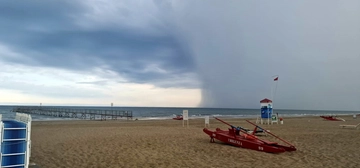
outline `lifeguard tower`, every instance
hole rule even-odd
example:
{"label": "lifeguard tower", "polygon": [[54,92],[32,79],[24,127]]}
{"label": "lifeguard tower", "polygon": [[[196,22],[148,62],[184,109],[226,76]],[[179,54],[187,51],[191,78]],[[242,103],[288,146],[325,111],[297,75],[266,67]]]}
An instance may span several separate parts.
{"label": "lifeguard tower", "polygon": [[[272,100],[266,98],[260,101],[261,110],[260,117],[260,124],[264,124],[265,123],[269,124],[271,123],[272,111]],[[257,124],[259,121],[259,116],[256,122]]]}

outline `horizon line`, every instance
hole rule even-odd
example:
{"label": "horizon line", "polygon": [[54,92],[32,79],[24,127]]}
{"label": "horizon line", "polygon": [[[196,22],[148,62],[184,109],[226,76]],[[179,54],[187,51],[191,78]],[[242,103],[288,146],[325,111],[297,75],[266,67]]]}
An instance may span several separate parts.
{"label": "horizon line", "polygon": [[[194,107],[186,106],[121,106],[101,105],[83,105],[75,104],[71,105],[71,104],[66,105],[62,104],[58,105],[54,104],[50,104],[48,105],[42,105],[40,106],[48,107],[54,106],[71,107],[107,107],[124,108],[128,107],[133,108],[199,108],[218,109],[232,109],[251,110],[255,110],[259,108],[251,108],[231,107],[202,107],[198,106]],[[290,110],[309,111],[349,111],[353,112],[360,111],[360,110],[351,110],[331,109],[297,109],[279,108],[275,108],[275,110]],[[0,106],[39,106],[41,105],[39,104],[35,105],[34,103],[30,103],[26,104],[0,104]]]}

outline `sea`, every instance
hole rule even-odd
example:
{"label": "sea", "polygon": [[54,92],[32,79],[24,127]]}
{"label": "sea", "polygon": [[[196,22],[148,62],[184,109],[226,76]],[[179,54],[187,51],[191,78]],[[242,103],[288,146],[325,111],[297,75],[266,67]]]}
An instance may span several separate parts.
{"label": "sea", "polygon": [[[248,109],[226,108],[204,108],[188,107],[190,108],[182,107],[119,107],[89,106],[50,106],[60,108],[82,109],[111,110],[115,110],[132,111],[133,115],[133,119],[144,120],[160,120],[171,119],[177,115],[181,115],[184,110],[188,110],[189,119],[203,118],[206,116],[216,117],[237,118],[255,118],[260,115],[260,109]],[[359,111],[336,111],[314,110],[295,110],[277,109],[273,109],[273,114],[278,113],[279,117],[298,117],[309,116],[332,115],[351,115],[360,113]],[[14,106],[0,105],[0,114],[2,115],[2,119],[10,119],[10,120],[15,118],[15,112],[12,112],[12,109],[19,106]],[[35,114],[31,114],[33,121],[46,121],[69,120],[81,120],[74,118],[64,118],[49,116]]]}

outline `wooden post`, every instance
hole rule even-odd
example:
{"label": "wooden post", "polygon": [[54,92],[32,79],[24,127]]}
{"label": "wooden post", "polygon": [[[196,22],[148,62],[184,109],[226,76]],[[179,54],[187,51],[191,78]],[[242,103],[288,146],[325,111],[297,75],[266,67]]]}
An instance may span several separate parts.
{"label": "wooden post", "polygon": [[188,115],[188,110],[183,110],[183,128],[184,126],[185,119],[187,122],[187,128],[189,126]]}
{"label": "wooden post", "polygon": [[205,127],[208,127],[206,126],[210,127],[209,120],[209,116],[205,116]]}

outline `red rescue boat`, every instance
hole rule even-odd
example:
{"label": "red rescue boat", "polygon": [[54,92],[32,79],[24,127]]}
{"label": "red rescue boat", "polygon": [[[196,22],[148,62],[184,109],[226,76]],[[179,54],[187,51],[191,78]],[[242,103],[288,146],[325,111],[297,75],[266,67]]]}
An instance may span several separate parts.
{"label": "red rescue boat", "polygon": [[235,127],[215,117],[215,119],[216,119],[232,127],[227,130],[222,130],[218,128],[217,127],[215,131],[207,130],[209,129],[205,128],[202,130],[211,137],[210,142],[215,142],[214,139],[216,139],[225,143],[235,146],[254,150],[271,153],[281,153],[287,151],[296,151],[296,149],[293,145],[286,141],[282,139],[254,124],[247,120],[246,121],[253,125],[257,128],[259,128],[265,131],[271,135],[272,135],[290,146],[287,146],[281,145],[276,142],[272,142],[265,140],[260,139],[256,136],[252,134],[247,133],[244,129],[244,128],[239,127]]}
{"label": "red rescue boat", "polygon": [[183,120],[183,116],[182,115],[178,115],[174,118],[172,119],[176,120]]}
{"label": "red rescue boat", "polygon": [[346,121],[344,119],[338,118],[334,116],[321,116],[319,117],[326,119],[324,120],[337,121]]}

